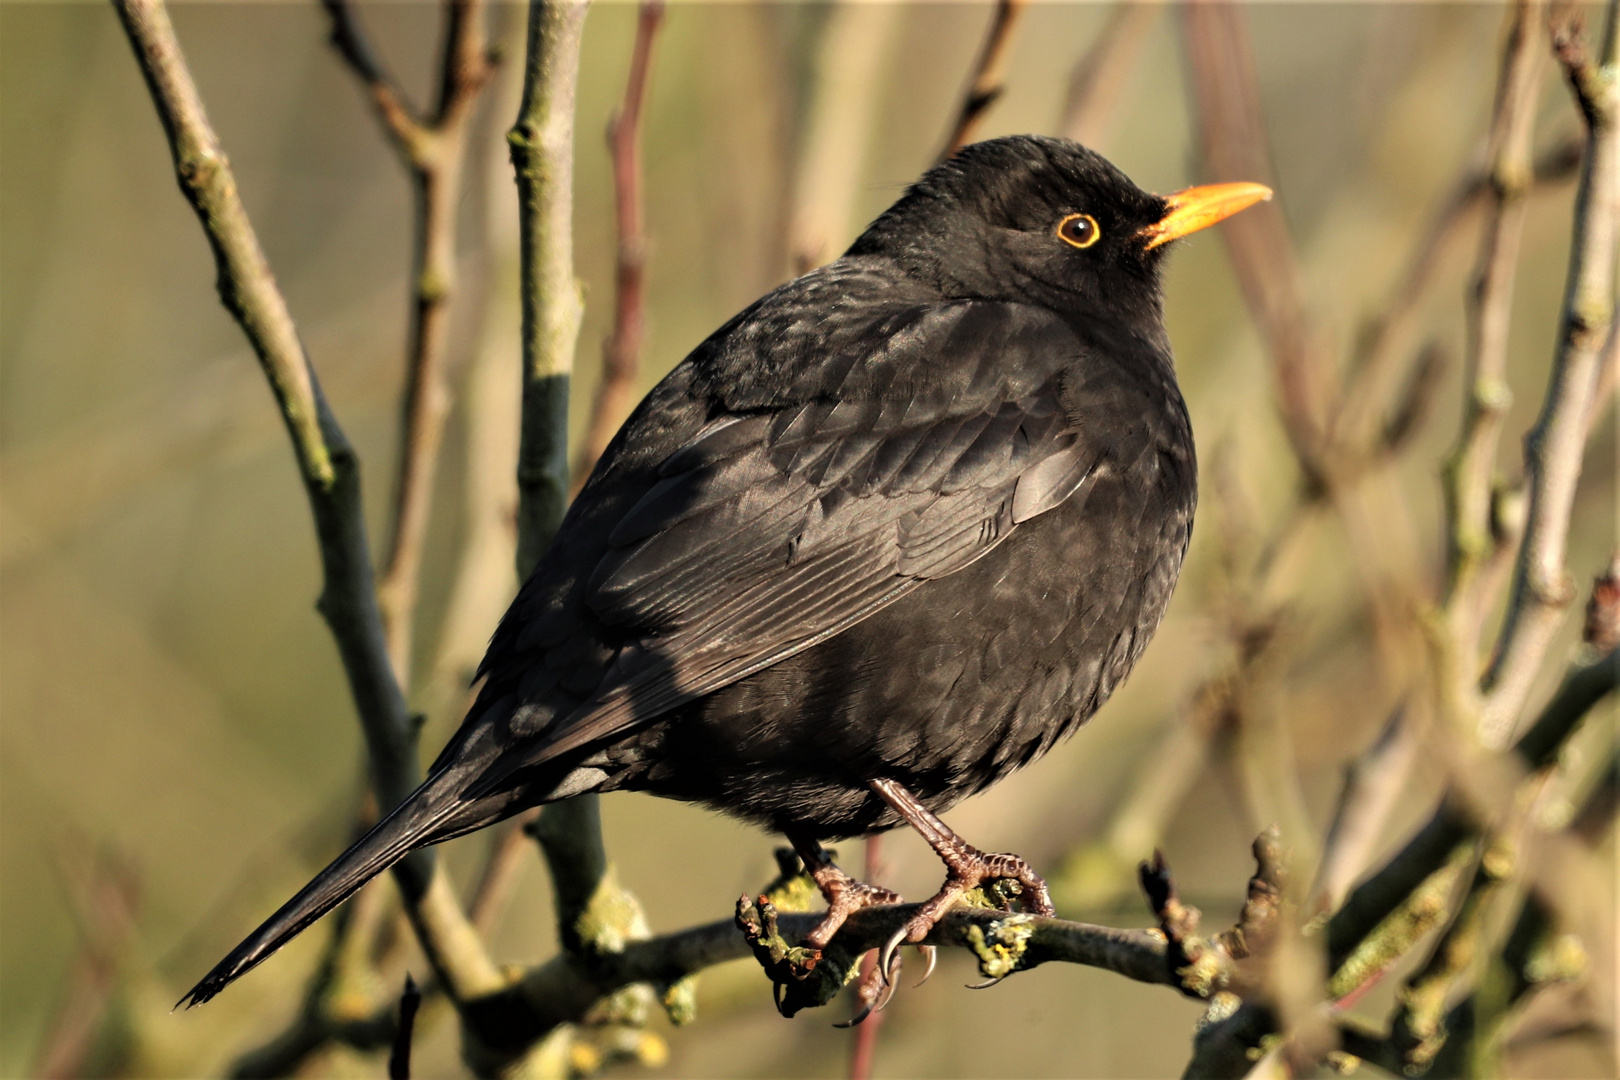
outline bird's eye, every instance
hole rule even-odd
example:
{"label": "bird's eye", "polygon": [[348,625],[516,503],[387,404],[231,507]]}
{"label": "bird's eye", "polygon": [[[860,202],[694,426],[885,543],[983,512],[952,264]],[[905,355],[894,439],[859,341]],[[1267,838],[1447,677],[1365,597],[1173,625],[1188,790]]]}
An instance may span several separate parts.
{"label": "bird's eye", "polygon": [[1100,237],[1100,229],[1095,219],[1088,214],[1073,214],[1062,219],[1057,228],[1058,237],[1075,248],[1084,249],[1094,245]]}

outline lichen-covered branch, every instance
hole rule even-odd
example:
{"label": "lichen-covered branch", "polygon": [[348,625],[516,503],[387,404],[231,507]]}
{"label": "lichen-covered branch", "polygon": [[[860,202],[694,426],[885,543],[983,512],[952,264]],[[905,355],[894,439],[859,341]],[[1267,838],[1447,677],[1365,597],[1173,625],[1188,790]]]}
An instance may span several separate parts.
{"label": "lichen-covered branch", "polygon": [[[1379,871],[1356,888],[1329,921],[1327,932],[1330,967],[1339,971],[1364,941],[1418,890],[1420,884],[1442,869],[1460,845],[1471,845],[1480,832],[1459,799],[1447,798],[1424,826]],[[1620,654],[1611,653],[1571,671],[1535,722],[1513,748],[1522,768],[1533,773],[1550,765],[1574,729],[1598,701],[1614,690],[1620,671]],[[1344,994],[1354,988],[1346,984]]]}

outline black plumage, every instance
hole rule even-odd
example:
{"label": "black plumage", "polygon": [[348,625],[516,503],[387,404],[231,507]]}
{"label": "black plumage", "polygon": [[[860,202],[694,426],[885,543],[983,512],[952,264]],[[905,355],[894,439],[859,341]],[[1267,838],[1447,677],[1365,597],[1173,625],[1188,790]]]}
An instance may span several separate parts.
{"label": "black plumage", "polygon": [[[1206,188],[1166,198],[1143,192],[1100,156],[1064,140],[1018,136],[974,145],[927,173],[838,260],[768,294],[712,334],[647,396],[614,439],[491,640],[478,699],[418,790],[206,976],[188,997],[201,1003],[406,852],[481,827],[532,805],[585,791],[637,790],[702,803],[790,836],[814,869],[818,841],[923,821],[1034,759],[1090,717],[1131,669],[1165,612],[1191,531],[1196,483],[1193,441],[1162,322],[1158,264],[1164,243],[1261,196]],[[818,878],[836,910],[819,942],[831,936],[850,880],[826,867]]]}

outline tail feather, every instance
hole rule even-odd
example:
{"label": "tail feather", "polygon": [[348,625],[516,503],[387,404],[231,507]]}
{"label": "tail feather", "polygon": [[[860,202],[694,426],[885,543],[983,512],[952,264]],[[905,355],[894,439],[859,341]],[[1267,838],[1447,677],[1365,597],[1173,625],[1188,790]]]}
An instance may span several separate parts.
{"label": "tail feather", "polygon": [[463,780],[440,774],[430,779],[337,858],[234,949],[176,1004],[190,1007],[204,1003],[269,956],[372,879],[411,852],[477,826],[465,820],[471,807],[457,795]]}

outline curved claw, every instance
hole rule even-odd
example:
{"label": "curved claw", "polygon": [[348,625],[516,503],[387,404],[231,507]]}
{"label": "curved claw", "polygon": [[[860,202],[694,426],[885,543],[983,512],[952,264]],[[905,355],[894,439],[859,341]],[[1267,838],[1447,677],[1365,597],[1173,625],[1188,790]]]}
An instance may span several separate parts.
{"label": "curved claw", "polygon": [[[879,997],[872,1007],[872,1011],[881,1012],[894,996],[897,986],[897,979],[891,977],[884,979]],[[890,975],[898,975],[897,970]]]}
{"label": "curved claw", "polygon": [[782,1009],[786,987],[784,983],[777,982],[773,982],[773,997],[775,1006],[780,1015]]}
{"label": "curved claw", "polygon": [[965,988],[973,990],[981,990],[990,988],[998,985],[1005,979],[1001,978],[992,978],[985,981],[974,984],[965,984]]}
{"label": "curved claw", "polygon": [[896,959],[896,951],[905,941],[908,931],[908,927],[903,925],[884,944],[879,954],[878,961],[878,968],[881,973],[881,979],[886,986],[889,982],[889,975]]}
{"label": "curved claw", "polygon": [[848,1020],[843,1022],[836,1022],[832,1026],[839,1029],[849,1029],[857,1026],[866,1020],[874,1011],[872,1006],[868,1005],[863,1005],[861,1009],[855,1016]]}
{"label": "curved claw", "polygon": [[926,960],[926,967],[921,979],[913,987],[920,987],[926,983],[936,969],[938,948],[931,945],[920,945],[916,947]]}

